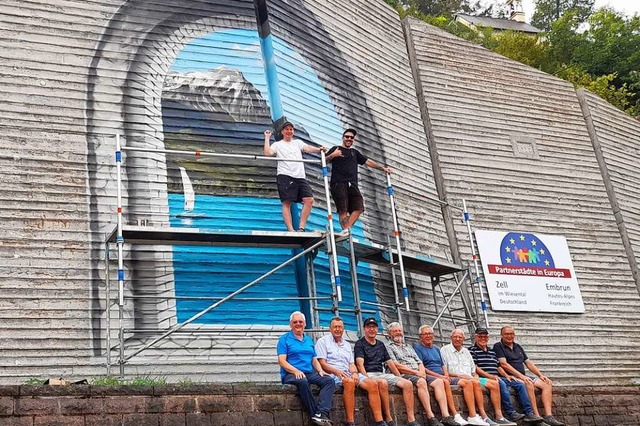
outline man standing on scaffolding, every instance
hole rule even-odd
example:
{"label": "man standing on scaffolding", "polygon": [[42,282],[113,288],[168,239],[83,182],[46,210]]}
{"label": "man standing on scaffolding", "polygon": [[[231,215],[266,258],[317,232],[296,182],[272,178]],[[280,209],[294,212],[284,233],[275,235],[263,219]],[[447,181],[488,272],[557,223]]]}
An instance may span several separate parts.
{"label": "man standing on scaffolding", "polygon": [[298,139],[293,139],[294,133],[294,125],[286,120],[282,128],[282,140],[270,144],[271,130],[264,131],[264,155],[289,160],[299,160],[297,161],[278,161],[277,170],[277,184],[279,196],[282,204],[282,216],[288,231],[294,231],[291,209],[291,203],[302,202],[303,206],[300,216],[298,231],[304,232],[307,220],[310,214],[314,200],[311,188],[306,179],[304,164],[302,160],[302,152],[311,153],[318,153],[327,149],[323,147],[313,147]]}
{"label": "man standing on scaffolding", "polygon": [[326,160],[332,164],[332,168],[330,188],[332,197],[336,206],[342,229],[347,230],[352,227],[364,210],[364,201],[358,186],[358,166],[362,165],[381,170],[387,173],[391,173],[391,169],[366,157],[353,147],[357,133],[355,129],[349,128],[343,132],[342,145],[332,147],[327,154]]}

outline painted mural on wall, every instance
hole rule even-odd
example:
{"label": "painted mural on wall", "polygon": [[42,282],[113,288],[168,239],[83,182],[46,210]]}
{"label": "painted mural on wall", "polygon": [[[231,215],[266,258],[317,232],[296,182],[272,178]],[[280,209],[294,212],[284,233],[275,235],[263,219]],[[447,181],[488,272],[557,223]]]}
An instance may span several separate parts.
{"label": "painted mural on wall", "polygon": [[[96,49],[88,77],[87,124],[89,131],[88,156],[108,164],[113,157],[113,131],[122,130],[126,143],[153,148],[178,148],[261,154],[262,131],[272,125],[263,67],[260,55],[253,2],[241,0],[204,2],[184,0],[178,9],[170,0],[139,0],[123,3],[108,25]],[[275,165],[228,159],[204,162],[182,157],[135,154],[127,155],[126,218],[131,223],[144,218],[159,226],[190,226],[235,227],[239,229],[282,229],[275,184]],[[375,147],[377,160],[385,161],[384,149],[377,137],[376,121],[347,61],[323,25],[301,0],[268,2],[271,19],[275,24],[274,39],[284,114],[297,125],[297,137],[328,146],[340,141],[341,128],[361,123]],[[176,246],[139,249],[133,245],[127,259],[132,264],[131,277],[135,284],[126,290],[130,295],[145,294],[128,308],[136,324],[148,327],[186,318],[203,303],[179,299],[177,310],[161,298],[149,299],[149,294],[203,295],[214,297],[247,282],[276,265],[285,253],[224,249],[197,250]],[[289,312],[298,304],[255,305],[255,309],[240,301],[202,319],[211,322],[286,324]],[[98,244],[113,225],[113,216],[111,196],[100,189],[112,186],[112,177],[98,172],[90,174],[92,224]],[[183,210],[183,188],[180,166],[191,179],[195,194],[195,218],[177,218]],[[298,290],[291,282],[292,273],[287,273],[255,291],[274,290],[281,297],[296,295]],[[370,269],[362,263],[359,267],[363,300],[375,300]],[[329,294],[328,262],[319,254],[316,261],[321,294]],[[382,229],[383,217],[375,208],[366,213],[369,229]],[[324,214],[315,208],[307,228],[324,229]],[[321,194],[318,169],[307,168],[307,174],[316,194]],[[351,306],[347,282],[344,305]],[[354,318],[347,318],[348,325],[355,325]],[[200,280],[187,284],[193,276]],[[290,16],[305,16],[291,21]]]}
{"label": "painted mural on wall", "polygon": [[[262,131],[272,126],[269,108],[269,97],[257,31],[250,29],[235,29],[214,32],[190,41],[177,56],[165,80],[162,98],[162,112],[165,145],[168,149],[260,154],[262,147]],[[279,220],[280,203],[274,196],[274,179],[266,177],[264,182],[255,182],[247,177],[261,175],[261,171],[250,168],[267,169],[266,176],[275,177],[275,162],[258,162],[246,165],[246,160],[200,161],[191,159],[169,162],[169,203],[173,226],[191,226],[203,228],[230,229],[284,230]],[[196,248],[184,246],[174,248],[174,271],[178,321],[182,321],[208,306],[209,301],[181,299],[191,297],[224,297],[290,256],[290,250],[259,248]],[[308,143],[331,146],[325,141],[340,141],[342,126],[335,112],[335,108],[315,72],[291,46],[276,37],[274,42],[284,115],[296,124],[296,137]],[[273,315],[274,311],[287,313],[299,308],[298,301],[294,300],[300,290],[292,266],[283,269],[247,292],[236,301],[227,302],[201,319],[203,323],[244,324],[248,322],[266,324],[282,323],[281,315]],[[319,305],[328,309],[331,290],[327,256],[320,253],[314,264],[319,274],[318,295],[327,299]],[[195,186],[195,209],[188,215],[181,214],[185,196],[183,175],[176,173],[175,167],[182,167]],[[362,266],[360,283],[362,301],[375,302],[372,278],[367,266]],[[315,208],[309,229],[325,230],[325,213]],[[237,177],[232,184],[216,185],[215,181],[220,174],[233,174]],[[273,301],[245,301],[241,299],[275,297],[293,299],[278,302],[276,310]],[[345,305],[354,306],[347,279]],[[319,175],[319,168],[312,165],[308,171],[311,180]],[[347,326],[356,327],[353,315],[346,314]],[[332,313],[321,313],[321,321],[326,322]],[[361,225],[355,232],[364,237]]]}

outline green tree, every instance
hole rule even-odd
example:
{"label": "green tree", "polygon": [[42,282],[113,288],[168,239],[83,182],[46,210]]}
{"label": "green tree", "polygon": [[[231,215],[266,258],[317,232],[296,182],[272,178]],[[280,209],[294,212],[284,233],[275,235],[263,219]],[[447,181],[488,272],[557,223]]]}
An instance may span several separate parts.
{"label": "green tree", "polygon": [[595,0],[535,0],[536,7],[532,19],[532,25],[544,30],[550,30],[552,23],[556,21],[568,11],[573,11],[578,22],[584,22],[592,13]]}
{"label": "green tree", "polygon": [[594,75],[604,75],[616,72],[622,82],[633,83],[631,73],[640,70],[640,15],[628,18],[621,14],[610,9],[603,8],[592,15],[588,21],[588,29],[584,32],[585,41],[574,53],[573,62],[579,64],[588,72]]}
{"label": "green tree", "polygon": [[576,50],[580,49],[586,42],[585,34],[579,31],[580,23],[574,11],[570,11],[551,24],[551,29],[542,36],[548,46],[548,65],[546,69],[549,73],[554,73],[558,70],[573,63]]}
{"label": "green tree", "polygon": [[508,31],[501,34],[495,41],[494,46],[490,47],[495,52],[514,60],[547,72],[553,72],[556,68],[550,59],[548,43],[542,41],[535,37],[520,32]]}
{"label": "green tree", "polygon": [[616,73],[598,76],[591,75],[578,66],[574,65],[565,67],[558,71],[557,76],[562,78],[570,82],[576,87],[583,87],[607,101],[616,107],[634,116],[640,115],[640,104],[634,98],[634,94],[629,91],[625,83],[618,87],[613,83],[618,77]]}

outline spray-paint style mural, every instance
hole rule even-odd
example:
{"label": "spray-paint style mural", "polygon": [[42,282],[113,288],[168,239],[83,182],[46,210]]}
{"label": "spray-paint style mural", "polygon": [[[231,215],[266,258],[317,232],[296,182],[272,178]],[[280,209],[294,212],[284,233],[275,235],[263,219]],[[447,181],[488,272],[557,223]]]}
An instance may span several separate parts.
{"label": "spray-paint style mural", "polygon": [[[272,125],[266,81],[254,15],[247,13],[247,2],[240,1],[223,7],[233,9],[234,16],[224,15],[215,7],[199,16],[163,12],[166,18],[147,30],[166,32],[166,38],[150,37],[134,52],[124,93],[125,137],[129,143],[149,147],[261,154],[262,131]],[[129,157],[129,221],[151,215],[151,222],[167,225],[237,229],[283,229],[275,189],[275,165],[231,159],[200,161],[168,155],[157,162],[153,155],[138,154]],[[141,284],[130,289],[132,300],[138,294],[176,294],[177,302],[154,317],[148,313],[164,303],[146,300],[130,307],[136,326],[184,320],[212,302],[180,299],[184,297],[222,297],[279,263],[291,253],[286,250],[247,248],[200,248],[173,246],[170,264],[166,255],[149,253],[152,249],[131,248],[130,259],[142,267],[132,268],[132,280]],[[338,88],[343,82],[339,76],[326,71],[335,66],[348,73],[349,68],[320,25],[311,20],[304,29],[310,37],[285,31],[273,38],[284,114],[298,126],[296,136],[308,142],[329,146],[340,141],[342,128],[353,123],[352,102],[365,104],[358,89],[344,97]],[[284,324],[290,310],[299,309],[299,301],[291,300],[274,306],[272,301],[245,303],[240,298],[201,318],[205,324]],[[245,297],[294,297],[305,293],[305,278],[300,273],[285,269],[247,293]],[[328,262],[321,252],[316,259],[319,297],[330,293]],[[368,266],[363,264],[359,268],[363,301],[375,301],[373,282]],[[194,190],[195,209],[185,216],[183,175],[188,175]],[[166,192],[161,188],[157,198],[147,195],[155,183],[145,184],[145,173],[161,177],[166,172]],[[276,20],[289,9],[303,12],[305,5],[274,2],[272,10]],[[317,195],[322,194],[318,168],[307,167],[307,175]],[[316,207],[309,222],[310,229],[324,229],[325,215]],[[359,110],[357,115],[363,123],[372,123],[368,111]],[[352,306],[349,283],[345,287],[345,306]],[[130,13],[144,1],[124,6],[121,13]],[[347,326],[355,328],[355,317],[345,313]],[[313,43],[314,36],[327,41],[321,48]],[[101,75],[100,58],[95,58],[96,76]],[[324,323],[332,313],[327,312],[320,316]],[[108,46],[112,34],[108,34],[103,46]],[[364,237],[363,228],[357,228],[356,233]],[[370,220],[377,220],[373,210],[369,215]],[[100,97],[97,89],[89,95]],[[157,273],[160,264],[165,274]],[[341,268],[347,270],[346,259]]]}
{"label": "spray-paint style mural", "polygon": [[[162,102],[165,146],[178,150],[197,150],[234,153],[257,152],[261,149],[263,130],[272,126],[269,114],[269,97],[257,31],[248,29],[234,29],[215,32],[190,41],[177,56],[165,80]],[[226,168],[237,175],[237,186],[227,186],[228,195],[220,196],[214,187],[199,183],[195,196],[195,208],[188,215],[183,213],[185,194],[169,192],[171,225],[218,229],[233,229],[284,230],[280,219],[280,204],[277,199],[260,197],[262,191],[273,195],[274,180],[265,182],[264,188],[251,188],[246,179],[257,172],[243,173],[248,167],[263,168],[275,177],[274,163],[257,162],[252,166],[193,161],[178,163],[200,183],[215,180],[217,168]],[[178,297],[223,297],[290,257],[290,250],[246,247],[240,248],[212,248],[174,247],[175,292]],[[274,44],[284,114],[297,125],[296,136],[310,143],[326,145],[326,141],[340,140],[342,129],[333,104],[312,68],[286,43],[275,37]],[[298,308],[299,277],[291,266],[279,271],[235,300],[227,302],[201,319],[202,323],[227,324],[282,324],[281,315],[274,315],[274,311],[281,311],[284,315]],[[331,291],[327,257],[321,253],[315,262],[319,295],[327,298]],[[208,306],[208,301],[178,299],[176,306],[178,321],[182,321]],[[375,301],[370,272],[363,266],[363,301]],[[323,230],[326,214],[315,209],[310,228]],[[267,297],[293,298],[285,301],[246,301],[242,299]],[[354,315],[344,314],[348,325],[355,327]],[[310,179],[318,176],[318,167],[309,167]],[[332,314],[326,311],[321,318],[325,323]],[[353,298],[347,297],[344,304],[353,306]],[[363,237],[361,226],[356,232]],[[330,307],[327,302],[320,305],[325,308]]]}

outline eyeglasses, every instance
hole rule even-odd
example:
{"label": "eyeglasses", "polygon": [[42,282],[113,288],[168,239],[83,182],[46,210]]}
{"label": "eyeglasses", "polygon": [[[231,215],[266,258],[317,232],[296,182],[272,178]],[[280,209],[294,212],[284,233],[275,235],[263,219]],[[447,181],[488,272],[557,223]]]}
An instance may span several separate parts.
{"label": "eyeglasses", "polygon": [[420,333],[420,335],[424,335],[428,336],[430,335],[434,335],[434,333],[430,332],[426,332],[428,333]]}
{"label": "eyeglasses", "polygon": [[304,324],[304,321],[291,321],[292,324]]}
{"label": "eyeglasses", "polygon": [[356,136],[346,135],[344,136],[343,137],[343,138],[348,139],[354,139],[355,137]]}

